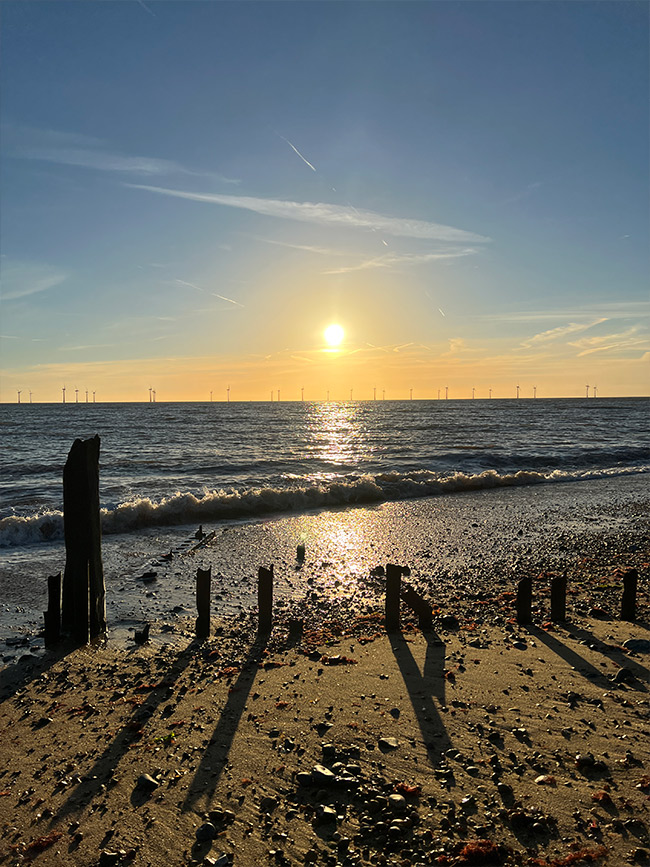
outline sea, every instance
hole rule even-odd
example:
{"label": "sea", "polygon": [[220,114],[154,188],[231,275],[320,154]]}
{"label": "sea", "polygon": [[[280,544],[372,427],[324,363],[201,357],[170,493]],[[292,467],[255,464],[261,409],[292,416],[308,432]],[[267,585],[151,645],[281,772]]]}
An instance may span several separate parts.
{"label": "sea", "polygon": [[552,485],[650,473],[650,398],[584,398],[560,399],[313,402],[107,403],[24,404],[0,405],[0,549],[27,550],[63,540],[62,471],[73,440],[100,435],[100,493],[103,535],[136,533],[147,528],[253,520],[265,516],[427,497],[446,497],[462,492],[508,487]]}

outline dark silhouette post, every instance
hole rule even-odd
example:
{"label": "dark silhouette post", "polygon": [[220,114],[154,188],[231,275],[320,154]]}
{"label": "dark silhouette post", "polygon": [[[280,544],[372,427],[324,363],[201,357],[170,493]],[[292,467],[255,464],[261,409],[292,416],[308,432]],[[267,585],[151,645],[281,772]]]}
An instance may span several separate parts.
{"label": "dark silhouette post", "polygon": [[210,633],[210,608],[211,586],[211,566],[206,570],[197,568],[196,583],[196,600],[198,616],[196,620],[195,629],[197,639],[204,639],[208,637]]}
{"label": "dark silhouette post", "polygon": [[96,436],[87,440],[75,440],[69,453],[63,473],[64,529],[66,552],[66,562],[63,581],[62,627],[81,643],[86,643],[106,633],[105,589],[101,550],[101,529],[99,509],[99,463],[100,437]]}
{"label": "dark silhouette post", "polygon": [[636,569],[630,569],[623,573],[622,579],[623,581],[623,588],[620,619],[628,621],[636,621],[636,599],[638,579],[638,574]]}
{"label": "dark silhouette post", "polygon": [[260,567],[258,571],[258,608],[259,614],[258,631],[258,635],[270,635],[272,628],[273,585],[273,564],[268,570],[264,567]]}
{"label": "dark silhouette post", "polygon": [[516,619],[519,624],[530,624],[532,621],[532,578],[529,576],[524,576],[517,584],[516,607]]}
{"label": "dark silhouette post", "polygon": [[61,571],[55,575],[47,577],[48,588],[48,609],[44,613],[44,640],[46,646],[51,646],[57,643],[60,639],[61,617]]}
{"label": "dark silhouette post", "polygon": [[558,622],[562,622],[566,620],[566,601],[567,579],[565,574],[560,575],[556,575],[552,577],[550,590],[551,596],[551,621]]}
{"label": "dark silhouette post", "polygon": [[400,628],[400,596],[402,567],[392,564],[387,564],[386,569],[386,586],[385,609],[385,627],[387,632],[397,632]]}
{"label": "dark silhouette post", "polygon": [[411,587],[405,587],[401,594],[402,600],[417,614],[418,618],[419,626],[422,631],[431,630],[433,621],[432,610],[431,605],[416,591]]}

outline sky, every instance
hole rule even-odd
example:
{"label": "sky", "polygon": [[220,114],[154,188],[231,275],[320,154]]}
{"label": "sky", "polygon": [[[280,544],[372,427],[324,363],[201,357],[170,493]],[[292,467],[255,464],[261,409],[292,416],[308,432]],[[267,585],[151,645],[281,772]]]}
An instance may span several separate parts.
{"label": "sky", "polygon": [[[586,396],[650,395],[648,3],[623,0],[590,2],[403,2],[217,2],[194,0],[106,0],[88,3],[4,1],[1,21],[0,402],[61,401],[64,385],[69,399],[148,401],[151,388],[159,400],[284,400],[437,398],[516,397]],[[343,342],[330,347],[322,334],[331,323],[343,328]]]}

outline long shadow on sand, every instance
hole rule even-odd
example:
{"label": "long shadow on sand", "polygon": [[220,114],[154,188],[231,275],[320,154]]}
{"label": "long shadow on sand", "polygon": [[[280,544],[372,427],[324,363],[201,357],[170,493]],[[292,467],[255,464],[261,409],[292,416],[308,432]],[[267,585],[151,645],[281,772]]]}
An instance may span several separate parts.
{"label": "long shadow on sand", "polygon": [[216,789],[220,777],[227,762],[228,756],[253,684],[259,671],[259,663],[267,643],[265,639],[259,637],[249,651],[237,680],[230,688],[227,701],[222,711],[218,722],[191,783],[181,809],[183,813],[192,810],[199,798],[205,799],[208,804]]}
{"label": "long shadow on sand", "polygon": [[[601,688],[612,687],[612,681],[605,672],[594,666],[564,643],[541,628],[532,625],[527,627],[527,631],[559,656],[590,682]],[[621,653],[627,668],[631,662]],[[636,667],[642,672],[646,670],[641,666]],[[571,634],[575,635],[579,630],[573,629]],[[646,692],[645,688],[640,684],[639,688]],[[634,676],[638,677],[637,671],[633,671]],[[590,633],[585,633],[592,637]]]}
{"label": "long shadow on sand", "polygon": [[648,668],[631,658],[622,650],[615,645],[608,645],[598,638],[591,632],[585,629],[569,625],[566,630],[577,640],[582,641],[586,641],[592,649],[604,655],[617,665],[629,669],[635,678],[642,684],[647,684],[650,678],[650,672]]}
{"label": "long shadow on sand", "polygon": [[445,705],[445,681],[444,677],[445,657],[445,645],[433,631],[422,631],[427,643],[425,658],[422,673],[411,651],[409,644],[401,632],[389,633],[390,644],[409,696],[431,764],[439,762],[442,753],[450,748],[450,742],[443,722],[433,698],[435,697],[441,705]]}
{"label": "long shadow on sand", "polygon": [[188,647],[181,651],[170,669],[165,673],[164,680],[153,688],[142,705],[138,706],[116,734],[105,750],[96,760],[92,768],[70,794],[50,821],[52,827],[66,817],[83,809],[97,796],[103,785],[109,784],[113,773],[122,758],[139,735],[141,728],[154,713],[158,706],[169,699],[171,688],[196,654],[199,646],[197,642],[192,642]]}
{"label": "long shadow on sand", "polygon": [[67,655],[78,648],[77,644],[62,642],[59,646],[45,651],[44,655],[38,656],[25,655],[17,661],[8,665],[0,673],[0,702],[12,697],[29,683],[37,679]]}

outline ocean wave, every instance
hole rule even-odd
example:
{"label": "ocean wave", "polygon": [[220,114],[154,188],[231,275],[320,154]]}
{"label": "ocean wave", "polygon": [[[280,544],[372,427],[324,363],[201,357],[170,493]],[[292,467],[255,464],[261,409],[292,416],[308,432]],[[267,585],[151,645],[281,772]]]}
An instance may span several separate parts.
{"label": "ocean wave", "polygon": [[[425,470],[406,472],[389,472],[342,478],[293,478],[289,487],[260,487],[243,491],[227,490],[209,491],[199,495],[187,492],[178,492],[159,501],[142,498],[123,503],[114,508],[101,510],[102,530],[104,534],[126,533],[145,528],[257,517],[265,514],[297,512],[327,507],[357,505],[442,495],[460,492],[563,482],[584,481],[650,472],[650,466],[616,467],[611,468],[567,471],[558,469],[547,472],[525,470],[509,473],[500,473],[493,469],[474,474],[459,472],[444,475]],[[39,543],[63,540],[63,516],[61,512],[52,511],[32,516],[9,516],[0,520],[0,548],[9,548]]]}

